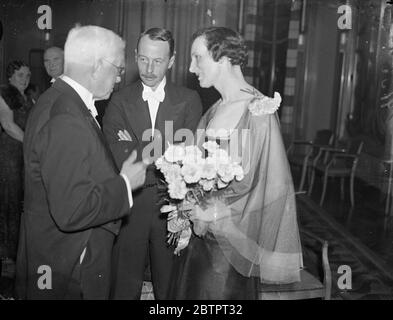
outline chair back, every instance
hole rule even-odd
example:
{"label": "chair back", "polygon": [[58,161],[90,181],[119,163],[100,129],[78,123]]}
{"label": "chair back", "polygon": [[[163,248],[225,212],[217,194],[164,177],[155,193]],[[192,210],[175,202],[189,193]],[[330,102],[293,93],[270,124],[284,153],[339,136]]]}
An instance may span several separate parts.
{"label": "chair back", "polygon": [[[326,300],[330,300],[331,296],[332,279],[330,266],[328,256],[328,242],[320,238],[313,233],[304,229],[300,231],[302,239],[303,252],[308,253],[304,256],[305,260],[305,267],[300,273],[301,281],[289,284],[261,284],[259,290],[259,297],[263,300],[285,300],[310,299],[321,298]],[[320,246],[322,246],[322,253],[320,250]]]}
{"label": "chair back", "polygon": [[315,144],[326,145],[331,145],[333,144],[334,136],[333,131],[328,129],[324,129],[322,130],[318,130],[315,137],[314,142]]}
{"label": "chair back", "polygon": [[345,154],[356,156],[357,157],[345,158],[344,159],[340,158],[336,159],[337,164],[341,163],[341,165],[343,165],[347,168],[352,170],[353,171],[355,170],[359,159],[359,155],[360,155],[363,148],[364,142],[361,140],[357,140],[351,139],[347,141],[346,146],[346,150]]}
{"label": "chair back", "polygon": [[[333,131],[328,129],[324,129],[322,130],[318,130],[316,134],[316,136],[313,142],[316,145],[332,146],[333,145],[334,137]],[[315,158],[317,155],[319,151],[319,148],[313,148],[312,155],[311,153],[311,158]]]}
{"label": "chair back", "polygon": [[[327,129],[317,130],[315,137],[312,141],[311,140],[312,144],[320,146],[321,145],[328,146],[332,146],[334,141],[334,134],[332,130]],[[300,154],[304,156],[308,154],[312,158],[314,158],[318,153],[318,148],[312,148],[312,150],[311,154],[309,154],[310,148],[309,150],[310,145],[302,144],[295,146],[293,142],[292,142],[286,151],[288,156],[296,154]]]}

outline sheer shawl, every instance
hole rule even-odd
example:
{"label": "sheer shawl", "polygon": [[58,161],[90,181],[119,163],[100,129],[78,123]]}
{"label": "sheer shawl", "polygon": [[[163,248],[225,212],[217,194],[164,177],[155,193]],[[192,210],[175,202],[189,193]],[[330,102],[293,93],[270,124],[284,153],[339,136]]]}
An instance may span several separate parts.
{"label": "sheer shawl", "polygon": [[[234,180],[228,187],[217,194],[218,198],[223,199],[228,212],[227,217],[209,223],[208,230],[213,233],[225,256],[234,268],[242,275],[259,277],[261,282],[270,283],[288,283],[300,281],[300,271],[303,266],[301,247],[297,221],[295,196],[292,178],[281,135],[279,121],[276,114],[254,116],[247,107],[227,144],[231,156],[239,159],[245,173],[244,179],[238,182]],[[211,119],[214,115],[215,107],[213,105],[202,118],[198,127],[200,131],[198,142],[200,146],[207,139],[206,130]]]}

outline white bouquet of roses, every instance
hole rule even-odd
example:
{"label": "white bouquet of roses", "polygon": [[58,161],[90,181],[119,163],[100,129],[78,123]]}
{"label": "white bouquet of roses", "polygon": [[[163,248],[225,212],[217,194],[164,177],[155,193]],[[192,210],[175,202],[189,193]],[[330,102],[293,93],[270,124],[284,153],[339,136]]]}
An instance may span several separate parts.
{"label": "white bouquet of roses", "polygon": [[240,164],[233,161],[225,150],[221,149],[217,143],[212,141],[207,141],[202,146],[207,152],[207,156],[203,157],[202,151],[196,146],[185,146],[181,144],[169,146],[164,155],[157,159],[155,163],[157,168],[163,173],[169,196],[166,205],[162,206],[161,212],[169,214],[167,223],[168,231],[168,243],[175,246],[175,254],[177,254],[188,245],[192,232],[191,228],[190,213],[196,206],[202,206],[204,200],[215,191],[226,188],[233,180],[239,181],[243,179],[244,173]]}

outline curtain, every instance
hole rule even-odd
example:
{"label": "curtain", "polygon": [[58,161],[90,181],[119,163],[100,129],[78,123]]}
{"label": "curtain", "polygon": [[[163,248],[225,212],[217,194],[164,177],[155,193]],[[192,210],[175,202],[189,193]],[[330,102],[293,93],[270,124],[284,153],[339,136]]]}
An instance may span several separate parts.
{"label": "curtain", "polygon": [[200,28],[213,25],[217,4],[215,0],[163,0],[159,1],[155,0],[135,0],[133,1],[125,1],[122,11],[124,24],[123,33],[123,37],[127,42],[127,74],[125,78],[125,82],[129,83],[136,80],[138,75],[137,68],[134,57],[134,52],[139,34],[145,30],[154,27],[162,27],[171,31],[175,40],[176,60],[168,76],[170,80],[179,85],[188,85],[190,75],[188,71],[190,61],[191,35]]}

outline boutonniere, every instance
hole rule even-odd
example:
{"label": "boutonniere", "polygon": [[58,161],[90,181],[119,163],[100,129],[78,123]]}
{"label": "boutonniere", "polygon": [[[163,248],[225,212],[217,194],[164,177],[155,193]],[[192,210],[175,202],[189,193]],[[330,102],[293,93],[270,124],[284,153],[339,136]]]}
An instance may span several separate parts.
{"label": "boutonniere", "polygon": [[240,89],[243,91],[253,95],[253,97],[250,102],[248,108],[250,112],[254,115],[258,116],[264,114],[272,114],[277,111],[281,103],[282,99],[279,93],[277,92],[274,93],[274,98],[267,97],[259,92],[255,89]]}

